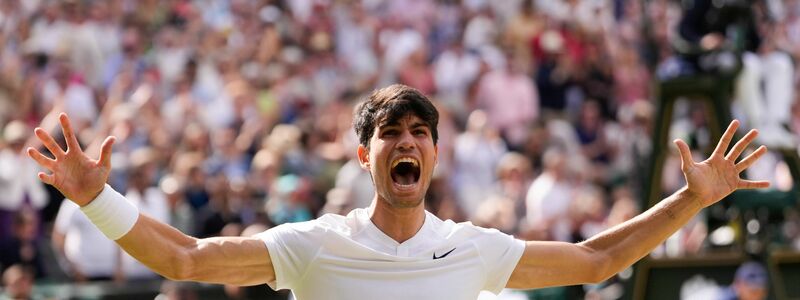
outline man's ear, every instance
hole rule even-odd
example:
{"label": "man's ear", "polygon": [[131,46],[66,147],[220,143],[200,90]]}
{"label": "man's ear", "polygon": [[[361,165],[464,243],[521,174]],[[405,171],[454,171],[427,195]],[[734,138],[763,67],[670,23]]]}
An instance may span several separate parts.
{"label": "man's ear", "polygon": [[364,146],[360,144],[359,145],[357,150],[357,154],[359,161],[359,162],[363,170],[370,171],[369,152],[369,150]]}

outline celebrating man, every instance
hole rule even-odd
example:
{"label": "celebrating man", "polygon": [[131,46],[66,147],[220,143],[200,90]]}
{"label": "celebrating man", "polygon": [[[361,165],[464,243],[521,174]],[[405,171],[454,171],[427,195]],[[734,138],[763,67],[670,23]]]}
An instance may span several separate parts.
{"label": "celebrating man", "polygon": [[356,109],[354,125],[359,138],[358,157],[362,167],[370,173],[376,192],[370,207],[352,210],[347,216],[326,215],[312,221],[280,225],[253,237],[222,237],[195,239],[143,214],[107,185],[113,137],[108,137],[102,145],[99,159],[90,158],[82,152],[66,114],[59,118],[68,145],[65,152],[41,127],[34,132],[56,159],[51,159],[32,148],[27,153],[52,174],[38,173],[41,180],[56,187],[82,210],[104,234],[115,241],[128,253],[158,273],[171,279],[242,285],[268,283],[274,289],[291,289],[298,299],[475,299],[482,289],[497,293],[504,288],[535,288],[603,281],[643,257],[700,211],[738,189],[765,188],[769,182],[743,180],[738,175],[767,151],[763,146],[737,163],[737,159],[758,133],[752,129],[725,154],[739,124],[737,120],[730,124],[710,158],[699,163],[693,161],[686,143],[676,140],[687,186],[635,218],[577,244],[541,241],[521,241],[493,229],[485,229],[466,223],[443,221],[424,210],[424,198],[437,162],[438,113],[429,100],[417,90],[401,85],[393,85],[376,91]]}

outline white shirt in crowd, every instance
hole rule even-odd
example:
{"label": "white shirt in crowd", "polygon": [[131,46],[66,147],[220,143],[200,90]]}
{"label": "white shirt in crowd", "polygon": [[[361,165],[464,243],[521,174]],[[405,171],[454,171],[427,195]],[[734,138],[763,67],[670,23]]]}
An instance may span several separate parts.
{"label": "white shirt in crowd", "polygon": [[19,210],[24,204],[26,194],[30,203],[36,209],[41,209],[46,205],[49,199],[44,187],[38,179],[37,174],[39,170],[35,162],[24,155],[9,149],[0,150],[0,210],[14,211]]}
{"label": "white shirt in crowd", "polygon": [[533,181],[526,195],[527,219],[534,226],[541,226],[541,224],[548,224],[553,239],[560,241],[571,241],[572,226],[567,217],[574,194],[575,187],[562,180],[556,179],[552,174],[545,172]]}
{"label": "white shirt in crowd", "polygon": [[54,224],[54,231],[58,232],[65,235],[64,248],[66,259],[70,261],[84,276],[91,277],[111,277],[115,269],[116,261],[117,263],[118,247],[114,242],[105,237],[101,231],[88,219],[85,214],[81,213],[78,205],[69,200],[65,199],[61,205]]}

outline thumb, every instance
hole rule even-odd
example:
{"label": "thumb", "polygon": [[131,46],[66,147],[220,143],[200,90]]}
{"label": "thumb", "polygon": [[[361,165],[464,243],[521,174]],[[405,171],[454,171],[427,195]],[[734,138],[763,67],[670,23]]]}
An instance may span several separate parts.
{"label": "thumb", "polygon": [[116,139],[115,137],[110,136],[105,139],[103,143],[102,143],[100,156],[98,161],[98,165],[109,168],[111,167],[111,163],[110,158],[111,160],[112,147]]}
{"label": "thumb", "polygon": [[677,148],[679,152],[681,159],[681,167],[683,171],[686,171],[690,165],[694,163],[689,147],[682,139],[677,139],[673,141]]}

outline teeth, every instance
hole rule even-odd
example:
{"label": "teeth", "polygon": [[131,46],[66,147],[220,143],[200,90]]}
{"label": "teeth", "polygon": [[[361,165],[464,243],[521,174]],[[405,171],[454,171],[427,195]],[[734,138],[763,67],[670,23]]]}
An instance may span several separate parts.
{"label": "teeth", "polygon": [[416,159],[407,157],[403,157],[403,158],[396,159],[392,164],[392,168],[396,167],[399,163],[403,162],[412,163],[414,167],[418,167],[419,166],[419,162]]}

